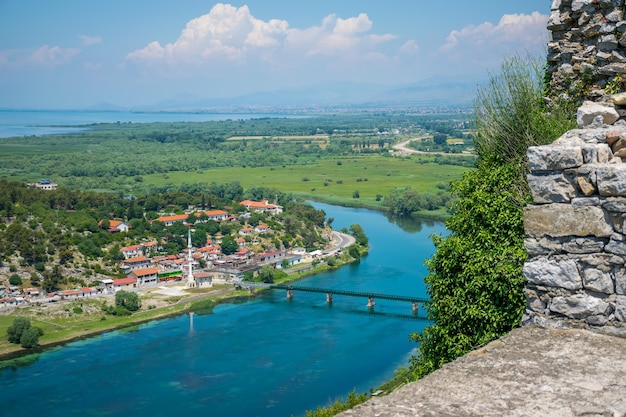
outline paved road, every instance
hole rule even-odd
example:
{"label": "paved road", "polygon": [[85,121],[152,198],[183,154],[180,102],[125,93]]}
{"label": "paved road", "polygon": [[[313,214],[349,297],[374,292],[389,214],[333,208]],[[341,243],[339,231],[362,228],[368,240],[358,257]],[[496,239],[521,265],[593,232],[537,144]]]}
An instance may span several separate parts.
{"label": "paved road", "polygon": [[355,244],[355,238],[352,236],[341,232],[333,231],[332,234],[332,238],[330,244],[330,249],[325,251],[330,254],[335,254],[345,248]]}

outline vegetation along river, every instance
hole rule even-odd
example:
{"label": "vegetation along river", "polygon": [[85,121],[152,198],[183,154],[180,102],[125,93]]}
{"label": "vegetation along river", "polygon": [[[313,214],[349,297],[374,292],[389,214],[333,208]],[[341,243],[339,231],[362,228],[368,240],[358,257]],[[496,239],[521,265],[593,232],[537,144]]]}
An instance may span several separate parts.
{"label": "vegetation along river", "polygon": [[[332,306],[327,306],[324,294],[296,292],[292,301],[287,301],[285,291],[271,290],[246,303],[219,305],[212,314],[184,315],[153,322],[122,331],[116,331],[66,345],[4,366],[0,371],[0,406],[5,416],[151,416],[304,416],[304,412],[346,396],[351,391],[366,392],[392,377],[395,368],[405,365],[416,345],[408,340],[409,333],[423,329],[427,321],[412,318],[410,302],[377,300],[373,312],[368,312],[365,299],[335,295]],[[333,228],[337,230],[355,223],[362,225],[370,241],[370,253],[358,263],[300,281],[300,285],[427,297],[423,280],[427,272],[423,263],[434,251],[429,234],[445,232],[444,224],[411,220],[393,220],[379,212],[314,203],[334,219]]]}

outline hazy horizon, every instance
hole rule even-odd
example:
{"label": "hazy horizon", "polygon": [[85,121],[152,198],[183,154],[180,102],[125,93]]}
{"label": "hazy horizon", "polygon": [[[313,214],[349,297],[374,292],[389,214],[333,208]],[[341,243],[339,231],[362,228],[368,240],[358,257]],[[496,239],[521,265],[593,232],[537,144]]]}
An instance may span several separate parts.
{"label": "hazy horizon", "polygon": [[126,108],[149,105],[185,95],[208,99],[225,99],[267,92],[303,90],[320,84],[351,83],[371,86],[373,97],[379,91],[418,83],[435,77],[474,80],[498,69],[504,57],[511,54],[545,54],[548,35],[546,27],[550,5],[542,0],[487,0],[479,3],[451,0],[444,5],[428,2],[349,0],[339,2],[324,0],[294,5],[284,0],[255,0],[220,3],[213,1],[182,0],[175,3],[162,0],[112,1],[86,4],[78,0],[66,0],[60,3],[37,0],[2,0],[0,6],[0,108],[82,109],[102,102]]}

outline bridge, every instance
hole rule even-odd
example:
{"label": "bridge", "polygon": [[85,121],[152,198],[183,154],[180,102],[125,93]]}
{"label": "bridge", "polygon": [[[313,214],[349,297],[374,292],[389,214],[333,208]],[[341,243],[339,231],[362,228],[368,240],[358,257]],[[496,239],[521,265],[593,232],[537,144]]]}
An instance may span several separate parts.
{"label": "bridge", "polygon": [[254,282],[243,281],[240,286],[247,287],[252,291],[256,288],[267,289],[275,289],[286,290],[288,300],[293,299],[293,291],[299,291],[326,294],[326,301],[329,305],[333,300],[333,295],[368,298],[367,306],[370,310],[374,308],[375,300],[378,299],[408,302],[412,303],[412,313],[417,316],[419,305],[429,301],[429,299],[410,296],[354,291],[349,290],[333,289],[312,287],[292,285],[271,284]]}

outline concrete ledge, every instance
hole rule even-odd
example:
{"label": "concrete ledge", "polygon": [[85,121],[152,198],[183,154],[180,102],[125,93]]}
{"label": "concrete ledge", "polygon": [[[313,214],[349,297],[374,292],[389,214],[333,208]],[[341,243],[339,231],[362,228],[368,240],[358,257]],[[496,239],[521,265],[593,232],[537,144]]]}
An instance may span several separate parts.
{"label": "concrete ledge", "polygon": [[557,330],[528,326],[514,330],[506,336],[449,364],[421,380],[407,385],[384,397],[375,397],[340,416],[379,417],[430,416],[551,416],[555,417],[586,416],[626,416],[626,339],[604,335],[584,330]]}

